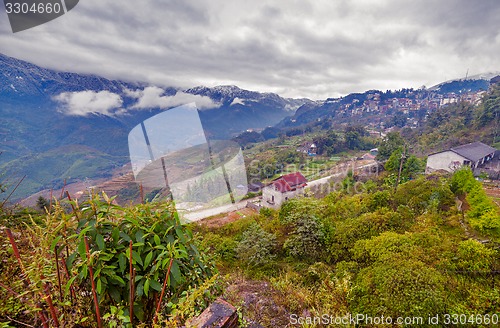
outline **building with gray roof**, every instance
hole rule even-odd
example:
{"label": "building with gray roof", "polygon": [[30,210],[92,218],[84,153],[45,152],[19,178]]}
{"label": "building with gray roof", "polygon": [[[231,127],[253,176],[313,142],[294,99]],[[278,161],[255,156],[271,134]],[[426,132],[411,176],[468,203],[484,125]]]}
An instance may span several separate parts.
{"label": "building with gray roof", "polygon": [[474,142],[471,143],[451,148],[447,150],[435,153],[429,155],[427,160],[426,173],[431,173],[438,170],[444,170],[450,172],[452,172],[463,166],[468,166],[474,169],[483,164],[495,158],[496,149],[481,142]]}

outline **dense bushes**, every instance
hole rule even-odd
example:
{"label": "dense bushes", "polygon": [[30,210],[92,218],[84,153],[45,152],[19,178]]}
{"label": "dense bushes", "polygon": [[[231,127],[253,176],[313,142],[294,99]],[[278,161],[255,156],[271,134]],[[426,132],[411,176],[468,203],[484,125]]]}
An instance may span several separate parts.
{"label": "dense bushes", "polygon": [[382,262],[378,262],[371,266],[360,271],[357,277],[352,306],[355,313],[361,313],[373,316],[389,316],[393,318],[404,316],[408,317],[419,316],[426,318],[430,315],[446,313],[446,303],[447,297],[444,285],[446,278],[435,269],[415,259],[395,258],[389,258]]}
{"label": "dense bushes", "polygon": [[[271,276],[270,280],[274,288],[291,297],[283,300],[284,305],[295,314],[307,311],[310,315],[360,313],[373,316],[426,316],[447,313],[465,313],[486,314],[499,305],[497,298],[500,294],[498,270],[500,265],[494,245],[484,245],[472,239],[465,239],[467,234],[460,223],[460,212],[456,209],[454,192],[458,192],[457,178],[449,179],[436,176],[420,177],[402,184],[396,189],[372,182],[369,191],[352,195],[345,191],[333,193],[322,199],[304,198],[287,201],[279,211],[264,211],[252,218],[253,224],[236,227],[236,222],[228,225],[224,238],[233,238],[239,245],[236,249],[240,263],[252,263],[252,267],[244,266],[244,271],[251,277]],[[237,270],[238,262],[227,261],[222,258],[220,263],[223,267]],[[253,256],[269,260],[255,261]]]}
{"label": "dense bushes", "polygon": [[241,260],[251,266],[256,266],[266,264],[273,258],[276,245],[276,237],[271,233],[264,231],[257,223],[253,223],[243,234],[242,239],[236,248],[236,252]]}
{"label": "dense bushes", "polygon": [[464,195],[470,209],[467,211],[466,216],[471,226],[480,231],[498,235],[500,234],[500,212],[498,208],[486,194],[483,189],[481,183],[476,181],[470,168],[466,167],[455,172],[451,180],[451,188],[459,197]]}
{"label": "dense bushes", "polygon": [[283,246],[289,256],[308,261],[313,261],[321,258],[322,253],[324,253],[325,243],[325,237],[326,239],[324,228],[322,224],[317,218],[310,216],[306,216],[297,220],[293,225],[294,227],[292,232],[288,237]]}

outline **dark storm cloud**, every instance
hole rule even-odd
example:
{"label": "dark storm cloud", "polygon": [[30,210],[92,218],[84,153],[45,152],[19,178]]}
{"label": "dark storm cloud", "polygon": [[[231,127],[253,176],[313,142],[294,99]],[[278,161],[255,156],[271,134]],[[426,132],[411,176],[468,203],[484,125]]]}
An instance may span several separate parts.
{"label": "dark storm cloud", "polygon": [[147,81],[157,85],[170,85],[184,87],[199,85],[236,84],[242,87],[263,91],[274,91],[286,96],[322,98],[371,89],[429,86],[445,79],[463,76],[468,68],[473,74],[500,69],[498,54],[500,50],[500,7],[496,0],[414,1],[381,0],[333,1],[260,1],[256,2],[215,0],[169,1],[107,1],[87,0],[81,2],[73,11],[59,19],[40,27],[13,35],[4,20],[0,21],[0,52],[53,68],[103,75],[110,78]]}

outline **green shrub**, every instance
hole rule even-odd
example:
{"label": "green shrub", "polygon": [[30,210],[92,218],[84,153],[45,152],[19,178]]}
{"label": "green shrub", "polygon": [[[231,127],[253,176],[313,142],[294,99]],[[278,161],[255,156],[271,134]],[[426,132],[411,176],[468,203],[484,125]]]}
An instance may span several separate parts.
{"label": "green shrub", "polygon": [[323,225],[317,218],[310,216],[305,216],[302,218],[298,219],[294,226],[293,231],[285,242],[283,246],[289,256],[308,261],[315,261],[321,258],[325,253],[325,235]]}
{"label": "green shrub", "polygon": [[464,167],[454,172],[450,182],[450,187],[451,191],[457,195],[466,193],[471,191],[473,187],[478,183],[474,178],[472,170],[468,167]]}
{"label": "green shrub", "polygon": [[242,239],[236,248],[236,253],[238,254],[238,258],[244,262],[249,266],[258,266],[263,265],[270,261],[275,257],[274,253],[276,246],[276,237],[272,234],[265,231],[256,223],[252,223],[243,234]]}
{"label": "green shrub", "polygon": [[367,196],[368,207],[370,211],[374,211],[378,209],[383,207],[387,207],[390,205],[391,195],[390,191],[386,190],[382,191],[377,191],[369,196],[368,198]]}
{"label": "green shrub", "polygon": [[319,205],[321,202],[313,198],[295,198],[287,201],[282,205],[278,215],[280,223],[286,225],[291,223],[295,223],[305,213],[312,215],[316,215],[322,209]]}
{"label": "green shrub", "polygon": [[470,208],[466,215],[469,222],[472,227],[480,231],[490,233],[498,233],[500,230],[500,212],[493,202],[486,194],[482,187],[481,183],[475,179],[471,170],[468,166],[456,171],[452,177],[450,184],[450,188],[455,194],[460,195],[466,194],[466,200]]}
{"label": "green shrub", "polygon": [[456,255],[456,259],[454,261],[454,266],[457,270],[462,271],[470,272],[472,273],[477,271],[488,272],[491,270],[491,267],[495,258],[496,252],[477,241],[472,239],[468,239],[459,243]]}
{"label": "green shrub", "polygon": [[351,311],[372,316],[389,316],[394,317],[421,316],[426,318],[430,315],[446,313],[447,296],[444,286],[446,279],[440,272],[417,260],[400,257],[392,257],[383,262],[378,262],[360,271],[355,281],[355,287],[353,291],[352,306]]}
{"label": "green shrub", "polygon": [[219,235],[220,234],[210,232],[204,235],[202,239],[202,243],[205,247],[206,251],[217,256],[221,260],[228,262],[234,261],[237,257],[236,250],[238,243],[233,237],[227,237]]}
{"label": "green shrub", "polygon": [[334,192],[329,195],[322,200],[326,207],[319,215],[321,217],[325,217],[335,220],[333,221],[351,219],[356,218],[365,213],[369,211],[365,200],[366,194],[358,194],[350,196],[342,195],[338,192]]}
{"label": "green shrub", "polygon": [[407,205],[418,215],[423,213],[429,209],[441,211],[447,211],[455,205],[454,196],[449,187],[448,184],[441,180],[427,179],[422,177],[408,182],[407,182],[399,186],[394,196],[395,206]]}

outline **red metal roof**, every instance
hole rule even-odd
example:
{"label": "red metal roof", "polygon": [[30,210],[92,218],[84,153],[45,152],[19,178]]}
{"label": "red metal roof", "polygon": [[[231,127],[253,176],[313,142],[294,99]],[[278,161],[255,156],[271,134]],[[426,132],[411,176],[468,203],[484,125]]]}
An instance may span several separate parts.
{"label": "red metal roof", "polygon": [[294,173],[288,174],[274,180],[272,184],[276,189],[282,193],[294,190],[298,188],[301,188],[307,185],[307,180],[299,171]]}

